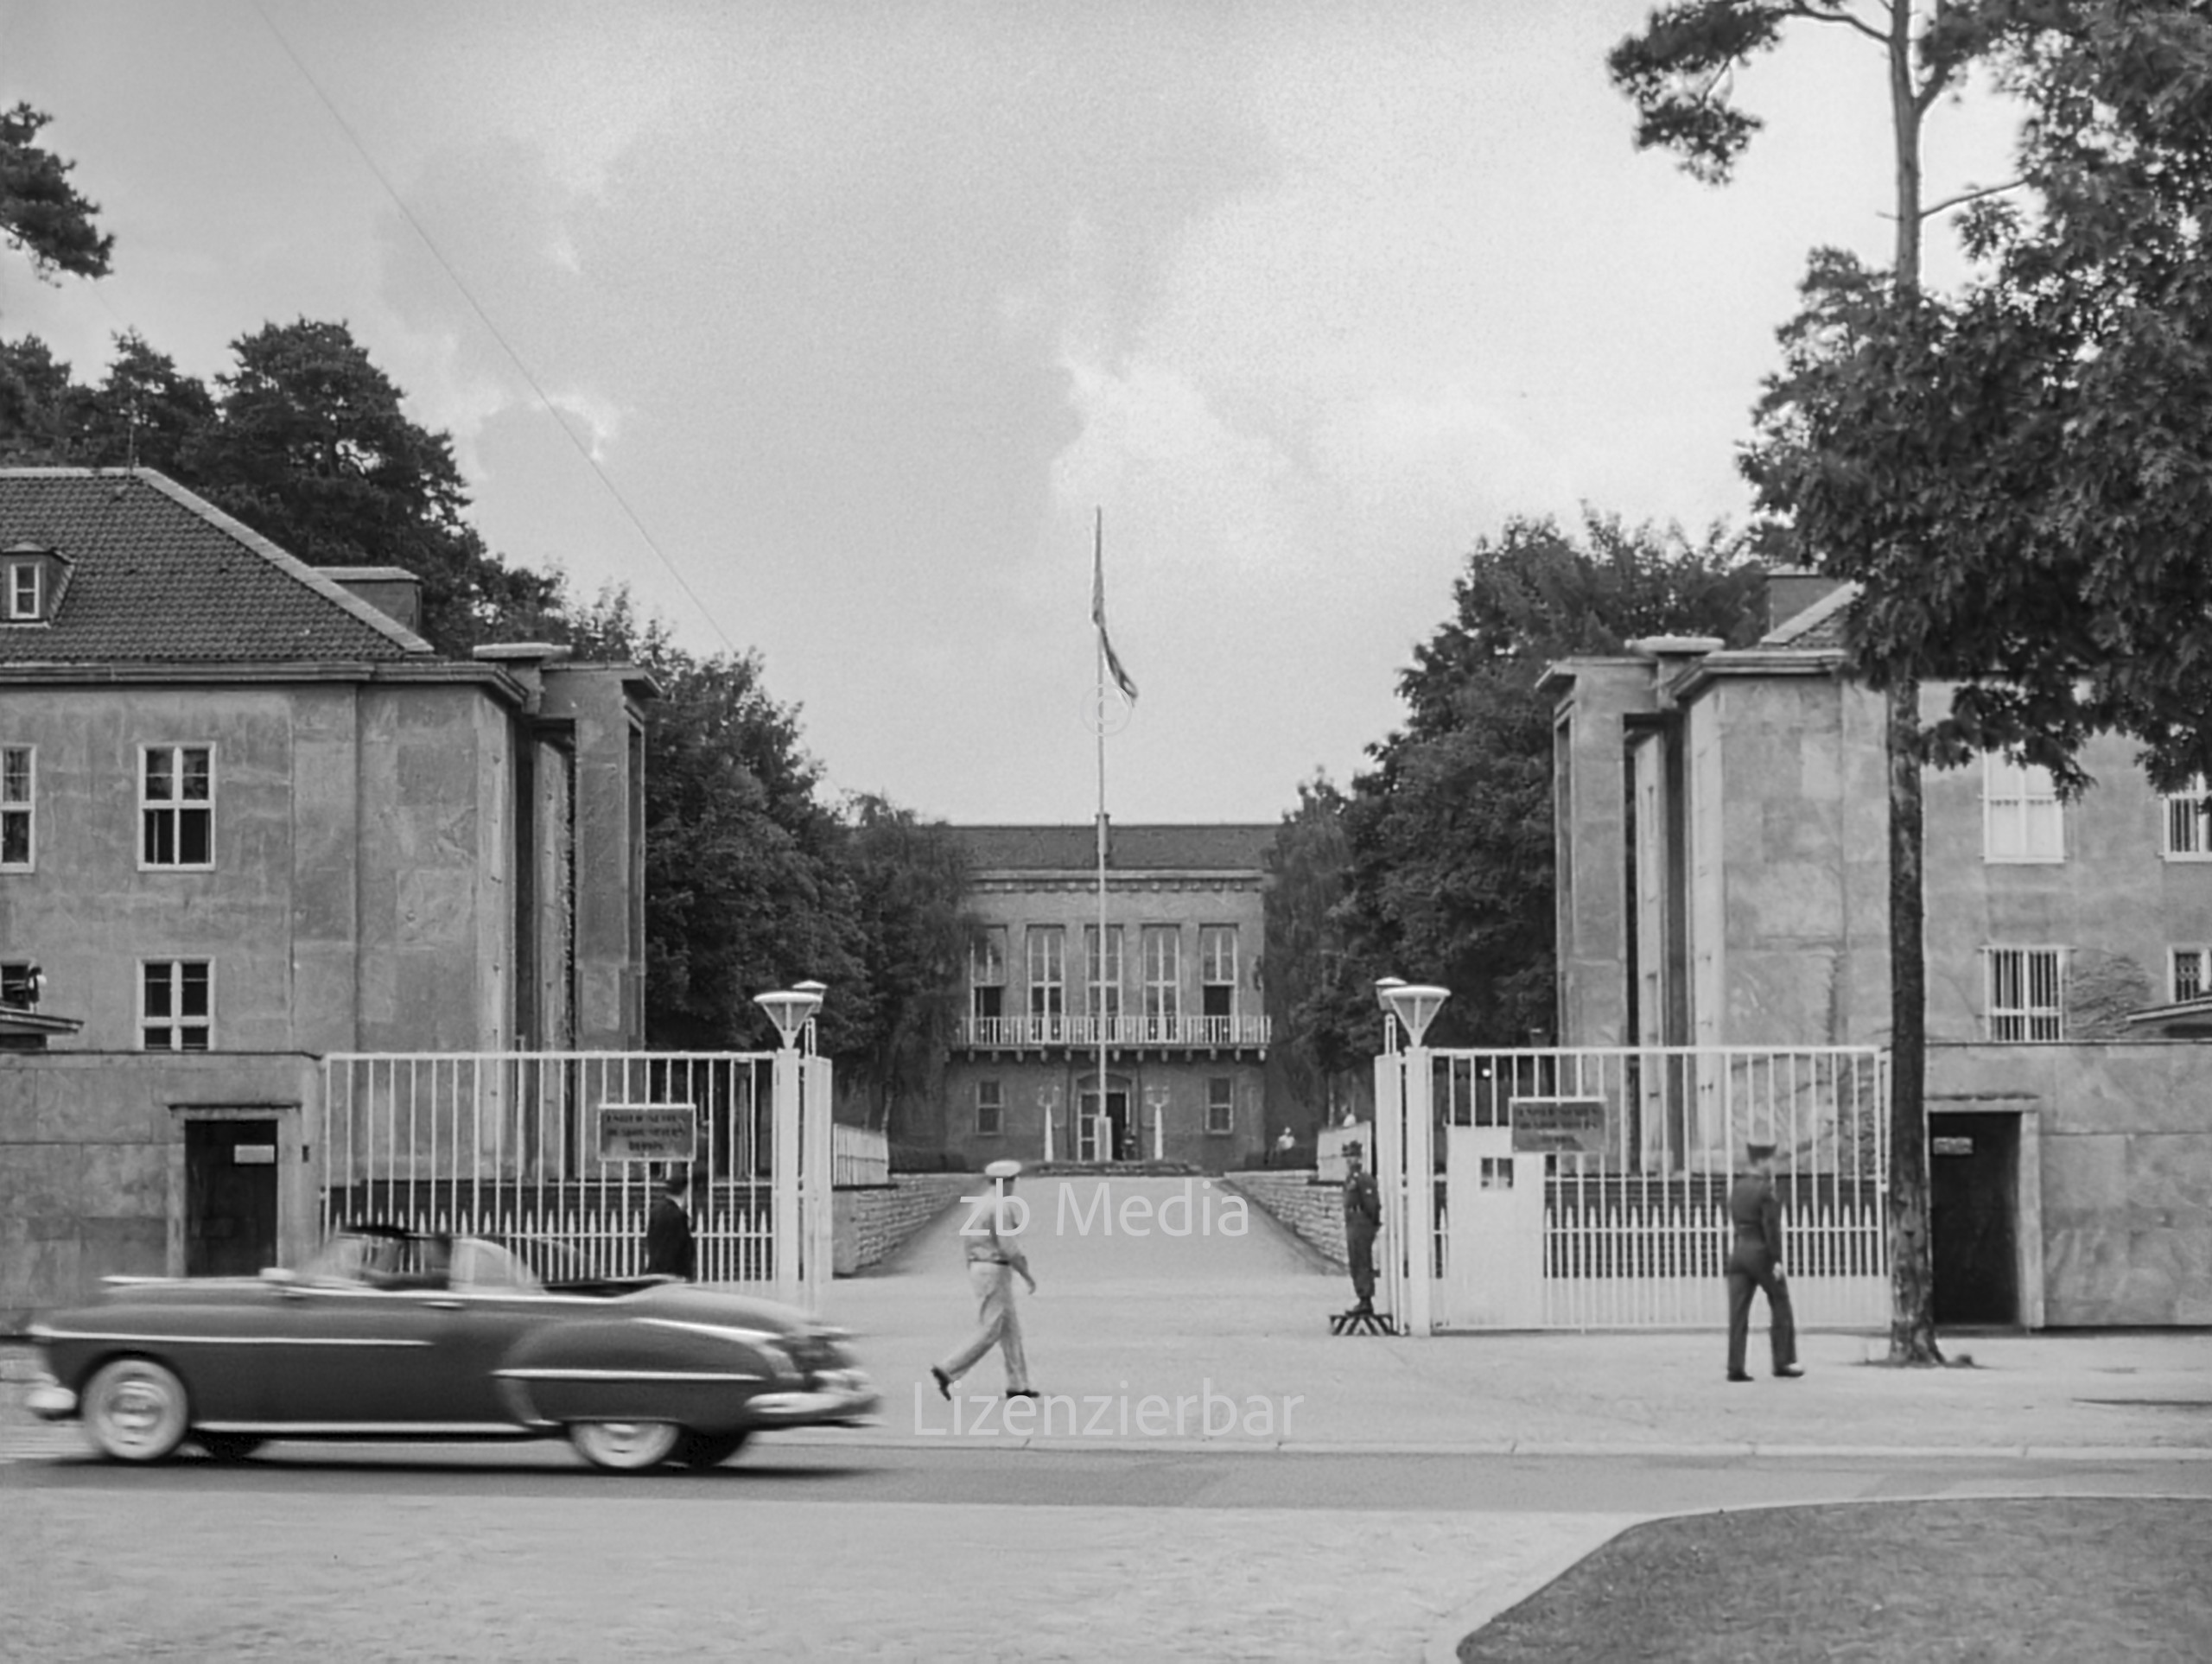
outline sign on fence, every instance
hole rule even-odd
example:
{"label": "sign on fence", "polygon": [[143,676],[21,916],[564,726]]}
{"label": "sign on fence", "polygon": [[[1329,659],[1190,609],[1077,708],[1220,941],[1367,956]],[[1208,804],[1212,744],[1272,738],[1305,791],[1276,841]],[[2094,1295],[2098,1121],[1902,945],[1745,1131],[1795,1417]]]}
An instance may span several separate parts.
{"label": "sign on fence", "polygon": [[1602,1097],[1516,1096],[1511,1102],[1512,1149],[1518,1153],[1605,1153],[1606,1147],[1606,1103]]}
{"label": "sign on fence", "polygon": [[631,1104],[605,1103],[598,1110],[598,1159],[604,1162],[642,1161],[690,1162],[694,1161],[697,1126],[696,1108],[690,1104]]}

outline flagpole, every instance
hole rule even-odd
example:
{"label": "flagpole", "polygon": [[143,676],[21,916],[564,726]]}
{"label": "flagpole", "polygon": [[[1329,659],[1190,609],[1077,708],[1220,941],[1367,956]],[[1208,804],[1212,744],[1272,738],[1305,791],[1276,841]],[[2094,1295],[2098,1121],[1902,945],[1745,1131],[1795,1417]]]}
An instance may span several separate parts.
{"label": "flagpole", "polygon": [[[1096,1020],[1098,1024],[1096,1070],[1098,1121],[1107,1121],[1107,1000],[1105,994],[1108,962],[1106,744],[1106,638],[1103,623],[1096,632],[1096,682],[1095,718],[1098,794],[1096,834],[1098,971]],[[1094,593],[1103,597],[1103,505],[1095,510],[1094,566]]]}

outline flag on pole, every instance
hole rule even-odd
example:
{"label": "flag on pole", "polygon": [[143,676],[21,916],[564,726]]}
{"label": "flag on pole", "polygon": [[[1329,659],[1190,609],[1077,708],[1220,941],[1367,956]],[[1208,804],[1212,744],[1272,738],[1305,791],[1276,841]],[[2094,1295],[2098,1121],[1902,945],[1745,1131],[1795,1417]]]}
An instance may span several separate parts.
{"label": "flag on pole", "polygon": [[1092,601],[1092,618],[1098,632],[1100,645],[1107,668],[1123,695],[1133,702],[1137,695],[1137,687],[1121,663],[1111,644],[1107,629],[1103,589],[1103,509],[1097,516],[1095,540],[1094,586]]}

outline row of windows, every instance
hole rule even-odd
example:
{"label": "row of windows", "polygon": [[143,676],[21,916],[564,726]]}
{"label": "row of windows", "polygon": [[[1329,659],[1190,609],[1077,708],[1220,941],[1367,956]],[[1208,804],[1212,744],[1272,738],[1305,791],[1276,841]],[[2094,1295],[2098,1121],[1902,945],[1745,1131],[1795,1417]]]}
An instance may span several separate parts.
{"label": "row of windows", "polygon": [[[1144,1016],[1149,1019],[1174,1019],[1182,1014],[1182,927],[1167,924],[1141,926],[1140,955]],[[1024,937],[1028,1016],[1049,1020],[1066,1016],[1066,930],[1062,925],[1028,926]],[[1234,1016],[1237,966],[1237,933],[1234,925],[1201,925],[1198,930],[1201,1016]],[[1103,982],[1099,927],[1083,926],[1083,949],[1090,1010],[1109,1019],[1121,1017],[1124,962],[1122,926],[1108,925],[1104,938]],[[969,954],[972,1014],[982,1019],[1005,1016],[1003,993],[1007,981],[1007,927],[989,925],[976,934]]]}
{"label": "row of windows", "polygon": [[[142,1050],[205,1051],[213,1048],[213,967],[209,960],[157,959],[140,962],[138,1028]],[[32,983],[33,967],[26,962],[0,963],[0,998],[10,1003],[29,1003],[28,992]]]}
{"label": "row of windows", "polygon": [[[1988,1036],[1995,1041],[2053,1041],[2065,1038],[2065,949],[2056,947],[1993,947],[1985,950]],[[2169,949],[2170,996],[2176,1002],[2200,999],[2212,993],[2212,946],[2177,946]]]}
{"label": "row of windows", "polygon": [[[1004,1133],[1004,1104],[1002,1082],[994,1079],[982,1079],[976,1082],[975,1105],[975,1131],[978,1136],[999,1136]],[[1233,1134],[1235,1127],[1233,1080],[1217,1077],[1206,1080],[1205,1132],[1211,1136]]]}
{"label": "row of windows", "polygon": [[[2048,768],[2016,765],[1998,755],[1985,758],[1983,805],[1984,854],[1987,862],[2059,863],[2066,859],[2064,810]],[[2169,860],[2212,860],[2212,801],[2201,780],[2182,792],[2164,795],[2160,800],[2161,856]]]}
{"label": "row of windows", "polygon": [[[139,777],[139,864],[143,869],[209,870],[213,867],[214,753],[213,746],[151,746],[141,747]],[[0,870],[30,871],[35,867],[38,842],[35,747],[0,746]]]}

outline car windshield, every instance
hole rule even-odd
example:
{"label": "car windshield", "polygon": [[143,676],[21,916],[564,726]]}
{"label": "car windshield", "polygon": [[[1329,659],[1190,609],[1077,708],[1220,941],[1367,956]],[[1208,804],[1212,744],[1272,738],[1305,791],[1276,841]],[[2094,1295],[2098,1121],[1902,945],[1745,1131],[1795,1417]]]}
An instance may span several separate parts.
{"label": "car windshield", "polygon": [[302,1272],[302,1280],[311,1283],[404,1291],[433,1289],[538,1290],[543,1286],[530,1267],[506,1248],[484,1240],[391,1231],[346,1231],[334,1237]]}

